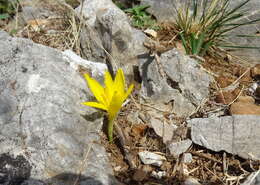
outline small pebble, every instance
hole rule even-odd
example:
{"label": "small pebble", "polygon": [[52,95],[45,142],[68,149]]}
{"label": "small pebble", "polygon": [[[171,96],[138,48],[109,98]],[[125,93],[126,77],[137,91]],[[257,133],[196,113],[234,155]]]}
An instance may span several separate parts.
{"label": "small pebble", "polygon": [[183,162],[186,163],[191,163],[193,158],[192,159],[192,154],[190,153],[184,153],[183,156]]}
{"label": "small pebble", "polygon": [[153,171],[151,174],[151,176],[157,179],[160,179],[166,176],[166,172],[164,171],[158,171],[160,172]]}
{"label": "small pebble", "polygon": [[138,154],[141,160],[144,164],[148,164],[160,167],[162,165],[163,161],[166,161],[166,158],[164,156],[157,154],[147,151],[141,151],[143,152],[139,152]]}

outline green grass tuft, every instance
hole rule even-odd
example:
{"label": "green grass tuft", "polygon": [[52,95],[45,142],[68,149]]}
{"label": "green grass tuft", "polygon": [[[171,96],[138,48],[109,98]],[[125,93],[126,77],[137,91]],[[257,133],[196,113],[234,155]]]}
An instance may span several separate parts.
{"label": "green grass tuft", "polygon": [[219,47],[242,48],[259,49],[259,48],[247,46],[228,46],[226,38],[227,37],[227,33],[241,26],[247,25],[256,24],[260,19],[252,20],[240,23],[239,22],[243,17],[248,15],[248,11],[244,8],[250,0],[245,0],[233,8],[230,8],[230,4],[232,0],[190,0],[187,4],[177,9],[175,6],[175,9],[177,14],[175,18],[175,26],[179,33],[180,38],[185,49],[187,54],[204,56],[206,53],[211,54],[217,51],[213,48]]}

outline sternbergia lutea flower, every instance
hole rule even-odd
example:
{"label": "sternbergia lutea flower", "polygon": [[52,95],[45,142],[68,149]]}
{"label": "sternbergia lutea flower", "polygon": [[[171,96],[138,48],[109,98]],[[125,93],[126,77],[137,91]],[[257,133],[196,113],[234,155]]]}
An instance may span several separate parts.
{"label": "sternbergia lutea flower", "polygon": [[107,111],[109,123],[108,124],[108,137],[110,142],[112,142],[113,138],[113,127],[114,121],[123,104],[126,99],[130,94],[133,89],[134,85],[132,83],[129,88],[125,91],[125,79],[124,74],[122,69],[119,69],[116,74],[114,81],[108,71],[105,72],[104,78],[104,82],[105,88],[94,79],[92,78],[87,74],[83,74],[86,80],[91,91],[95,97],[97,101],[98,102],[84,102],[81,104],[88,106],[89,106]]}

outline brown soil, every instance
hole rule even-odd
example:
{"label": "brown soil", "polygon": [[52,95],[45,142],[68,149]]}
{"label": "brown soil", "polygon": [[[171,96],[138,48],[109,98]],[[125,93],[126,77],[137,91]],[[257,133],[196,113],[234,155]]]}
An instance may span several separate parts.
{"label": "brown soil", "polygon": [[[120,182],[124,184],[148,185],[152,184],[163,185],[175,185],[182,184],[187,177],[196,177],[202,184],[209,185],[229,184],[230,182],[237,183],[242,182],[250,173],[256,171],[259,167],[260,161],[245,160],[235,156],[222,152],[213,152],[204,148],[194,145],[187,151],[193,155],[192,163],[184,164],[182,155],[177,158],[172,157],[166,147],[162,140],[149,125],[149,123],[145,121],[141,124],[132,123],[125,118],[135,110],[142,111],[131,101],[127,106],[123,108],[118,118],[117,123],[122,130],[127,139],[127,146],[129,147],[129,151],[128,155],[132,155],[132,160],[129,162],[120,143],[120,138],[116,137],[111,145],[107,140],[106,134],[102,132],[102,142],[105,147],[110,159],[115,175]],[[142,164],[138,156],[139,151],[149,151],[161,154],[167,158],[167,160],[161,167],[157,167]],[[152,171],[165,171],[167,175],[163,179],[158,179],[151,177]],[[134,164],[135,168],[131,168],[130,162]],[[119,136],[116,132],[114,135]]]}

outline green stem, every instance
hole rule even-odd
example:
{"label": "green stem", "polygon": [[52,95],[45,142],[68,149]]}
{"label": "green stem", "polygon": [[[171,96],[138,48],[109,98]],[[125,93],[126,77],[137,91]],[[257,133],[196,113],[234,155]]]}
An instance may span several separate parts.
{"label": "green stem", "polygon": [[108,138],[110,143],[114,142],[113,141],[113,131],[114,119],[109,119],[108,126]]}

